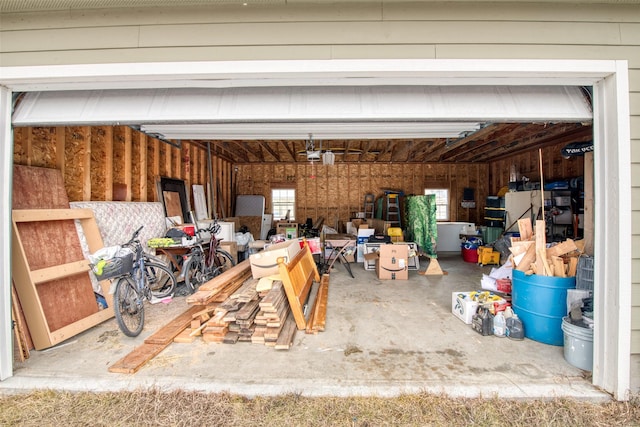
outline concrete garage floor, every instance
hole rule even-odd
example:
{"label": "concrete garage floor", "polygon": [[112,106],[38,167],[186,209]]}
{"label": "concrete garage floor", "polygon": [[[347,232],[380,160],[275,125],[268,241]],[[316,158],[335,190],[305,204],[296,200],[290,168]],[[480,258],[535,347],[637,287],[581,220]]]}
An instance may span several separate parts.
{"label": "concrete garage floor", "polygon": [[356,279],[350,278],[343,265],[336,265],[331,273],[326,330],[314,336],[298,331],[291,350],[283,351],[252,343],[222,344],[206,343],[199,339],[189,344],[173,343],[133,375],[109,373],[107,368],[142,343],[144,339],[188,307],[183,297],[174,298],[171,303],[148,306],[145,328],[138,338],[129,338],[121,334],[113,318],[53,348],[32,352],[28,361],[14,365],[14,376],[0,383],[0,393],[39,388],[67,390],[109,391],[150,387],[218,392],[227,391],[249,396],[294,393],[337,396],[360,395],[394,396],[403,393],[428,392],[467,397],[543,398],[568,397],[594,401],[608,400],[610,396],[591,385],[591,374],[572,366],[563,359],[563,347],[550,346],[527,339],[520,341],[480,335],[451,314],[451,295],[453,291],[479,290],[482,273],[489,273],[492,267],[463,262],[459,253],[439,254],[439,265],[449,274],[442,276],[422,276],[410,270],[408,281],[379,281],[373,271],[365,271],[360,264],[351,264]]}

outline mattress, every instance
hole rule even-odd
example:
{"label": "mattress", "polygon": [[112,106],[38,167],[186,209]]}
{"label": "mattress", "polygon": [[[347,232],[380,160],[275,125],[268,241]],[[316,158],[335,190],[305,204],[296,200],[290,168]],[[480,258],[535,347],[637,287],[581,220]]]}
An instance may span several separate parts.
{"label": "mattress", "polygon": [[[156,250],[147,247],[146,243],[150,238],[159,237],[164,237],[166,230],[164,207],[161,202],[121,202],[84,201],[70,203],[70,208],[87,208],[92,210],[105,247],[120,245],[129,241],[133,233],[141,226],[145,226],[138,235],[145,251],[154,254]],[[82,228],[77,220],[77,228],[85,253],[87,249],[86,242]]]}

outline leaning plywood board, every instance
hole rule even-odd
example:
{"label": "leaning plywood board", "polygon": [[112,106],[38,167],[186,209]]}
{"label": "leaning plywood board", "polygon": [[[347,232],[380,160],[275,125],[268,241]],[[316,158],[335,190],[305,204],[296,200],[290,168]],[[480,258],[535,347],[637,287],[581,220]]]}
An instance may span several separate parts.
{"label": "leaning plywood board", "polygon": [[289,263],[285,263],[284,258],[277,258],[279,271],[288,300],[298,329],[302,330],[306,328],[306,322],[303,307],[311,290],[311,286],[314,280],[319,282],[320,278],[315,261],[307,243],[304,246]]}
{"label": "leaning plywood board", "polygon": [[[84,258],[74,220],[79,220],[84,230],[90,250],[95,251],[103,247],[102,240],[92,212],[88,210],[70,209],[60,170],[15,165],[13,185],[12,238],[12,277],[35,349],[42,349],[52,346],[113,316],[112,308],[99,311],[90,277],[88,262]],[[108,292],[103,287],[103,294],[108,298]]]}
{"label": "leaning plywood board", "polygon": [[180,217],[182,223],[185,223],[185,219],[183,217],[183,213],[182,206],[179,192],[165,191],[164,190],[163,194],[166,211],[168,217]]}
{"label": "leaning plywood board", "polygon": [[[12,243],[13,247],[12,268],[13,278],[34,346],[38,350],[50,347],[61,342],[114,316],[111,303],[107,309],[99,311],[89,276],[90,272],[88,261],[83,259],[63,264],[34,269],[29,262],[26,249],[22,242],[18,224],[29,222],[57,222],[61,220],[79,219],[84,229],[91,253],[102,247],[102,241],[91,210],[79,209],[39,210],[13,210],[12,215],[13,224]],[[43,292],[43,288],[66,282],[70,285],[53,287],[59,292]],[[108,295],[109,281],[102,281],[103,294]],[[65,314],[64,311],[78,311],[72,314]],[[90,299],[85,296],[90,293]]]}

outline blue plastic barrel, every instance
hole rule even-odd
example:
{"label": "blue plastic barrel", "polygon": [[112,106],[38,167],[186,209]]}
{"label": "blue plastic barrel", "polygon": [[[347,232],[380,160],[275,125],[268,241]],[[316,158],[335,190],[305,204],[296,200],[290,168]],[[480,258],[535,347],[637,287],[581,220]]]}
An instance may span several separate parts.
{"label": "blue plastic barrel", "polygon": [[572,289],[576,287],[575,277],[564,278],[538,275],[534,274],[528,276],[519,270],[514,270],[512,280],[512,305],[514,310],[523,323],[525,337],[542,343],[559,346],[564,345],[564,336],[562,328],[563,317],[567,315],[566,301],[567,297],[567,289]]}

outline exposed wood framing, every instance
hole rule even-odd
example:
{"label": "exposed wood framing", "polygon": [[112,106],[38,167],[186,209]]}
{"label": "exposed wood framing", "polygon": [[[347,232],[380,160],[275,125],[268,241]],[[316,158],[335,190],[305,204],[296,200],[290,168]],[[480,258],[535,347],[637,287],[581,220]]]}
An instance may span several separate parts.
{"label": "exposed wood framing", "polygon": [[[14,129],[14,163],[58,169],[62,172],[70,201],[97,200],[156,201],[157,197],[155,189],[155,178],[161,176],[184,180],[188,186],[188,198],[192,199],[190,191],[192,184],[209,185],[207,147],[201,143],[182,143],[180,148],[163,143],[127,126],[107,126],[81,127],[19,128]],[[232,164],[225,158],[214,156],[213,162],[220,174],[214,174],[214,182],[220,182],[220,192],[227,197],[224,208],[230,213],[231,179]]]}

